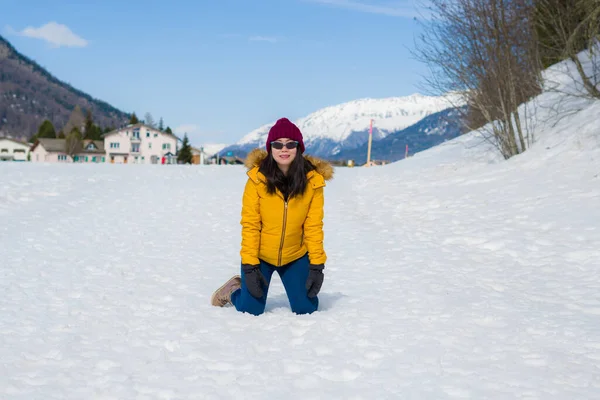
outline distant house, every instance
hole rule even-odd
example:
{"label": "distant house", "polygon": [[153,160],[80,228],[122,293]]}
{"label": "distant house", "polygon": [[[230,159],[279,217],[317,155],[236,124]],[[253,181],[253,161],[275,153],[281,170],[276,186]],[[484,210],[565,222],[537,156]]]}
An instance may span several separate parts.
{"label": "distant house", "polygon": [[78,152],[73,157],[73,162],[85,162],[98,163],[106,161],[106,155],[104,147],[104,142],[100,140],[92,140],[86,139],[82,141],[82,150]]}
{"label": "distant house", "polygon": [[192,164],[200,165],[207,164],[209,160],[210,156],[208,153],[206,153],[203,147],[199,148],[192,147]]}
{"label": "distant house", "polygon": [[13,139],[5,137],[0,137],[0,161],[28,161],[28,155],[30,154],[31,144]]}
{"label": "distant house", "polygon": [[178,138],[175,135],[164,132],[147,125],[139,123],[140,124],[129,125],[107,133],[103,135],[105,153],[106,151],[107,162],[114,163],[155,164],[176,164],[176,158]]}
{"label": "distant house", "polygon": [[100,163],[106,161],[103,141],[82,140],[81,149],[71,157],[66,151],[66,139],[41,138],[36,140],[31,149],[31,162],[58,162],[69,163],[73,162],[80,163]]}
{"label": "distant house", "polygon": [[244,159],[237,156],[228,154],[220,157],[218,153],[210,157],[210,158],[209,164],[227,165],[240,165],[244,164]]}
{"label": "distant house", "polygon": [[383,166],[389,163],[385,160],[372,160],[368,163],[366,163],[362,165],[363,167],[378,166]]}

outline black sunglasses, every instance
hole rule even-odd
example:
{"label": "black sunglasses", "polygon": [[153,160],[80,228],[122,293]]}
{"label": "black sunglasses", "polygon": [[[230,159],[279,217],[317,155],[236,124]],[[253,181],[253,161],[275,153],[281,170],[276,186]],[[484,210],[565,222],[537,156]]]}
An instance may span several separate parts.
{"label": "black sunglasses", "polygon": [[274,142],[271,142],[271,147],[275,149],[279,150],[283,149],[284,145],[287,149],[293,149],[297,147],[299,143],[296,141],[291,141],[284,143],[276,141],[272,141]]}

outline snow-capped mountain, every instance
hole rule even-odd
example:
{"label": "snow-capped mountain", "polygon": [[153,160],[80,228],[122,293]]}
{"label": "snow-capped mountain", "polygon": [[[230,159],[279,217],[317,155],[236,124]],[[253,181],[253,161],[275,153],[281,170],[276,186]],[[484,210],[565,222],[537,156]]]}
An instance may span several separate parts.
{"label": "snow-capped mountain", "polygon": [[[408,150],[410,156],[435,146],[464,134],[467,130],[462,120],[462,114],[460,109],[452,108],[447,109],[431,114],[405,129],[391,133],[384,138],[373,142],[371,152],[371,159],[392,162],[405,158],[406,145]],[[368,143],[364,143],[359,147],[342,151],[330,158],[340,160],[354,160],[358,166],[367,162]]]}
{"label": "snow-capped mountain", "polygon": [[[294,121],[303,133],[307,153],[323,157],[329,157],[334,156],[344,150],[357,148],[367,141],[370,123],[373,119],[373,136],[374,140],[382,139],[391,133],[402,130],[416,123],[429,115],[451,107],[453,102],[457,101],[457,97],[451,96],[439,97],[414,94],[409,96],[378,99],[367,98],[352,101],[338,105],[326,107],[307,116]],[[231,151],[240,155],[256,147],[264,147],[269,130],[276,121],[272,122],[250,132],[234,145],[227,147],[222,151]]]}

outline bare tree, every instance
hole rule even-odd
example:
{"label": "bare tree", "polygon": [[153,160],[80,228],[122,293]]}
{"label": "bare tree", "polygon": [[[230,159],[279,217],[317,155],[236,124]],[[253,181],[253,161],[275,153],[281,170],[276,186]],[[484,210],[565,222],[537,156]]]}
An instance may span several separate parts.
{"label": "bare tree", "polygon": [[157,127],[154,125],[156,125],[154,120],[150,112],[147,112],[145,115],[145,120],[144,122],[145,124],[154,128]]}
{"label": "bare tree", "polygon": [[[599,56],[600,46],[600,1],[596,0],[578,0],[577,7],[583,16],[583,19],[572,34],[567,43],[566,50],[572,60],[576,65],[578,72],[589,95],[595,99],[600,100],[600,60]],[[582,66],[576,51],[576,43],[581,40],[585,42],[586,54],[589,58],[590,67],[587,72]]]}
{"label": "bare tree", "polygon": [[518,110],[519,105],[541,92],[541,79],[532,21],[532,0],[429,0],[432,17],[424,23],[424,31],[415,50],[417,58],[429,66],[430,74],[426,79],[427,85],[439,94],[450,92],[457,93],[462,102],[468,105],[466,122],[470,130],[482,128],[485,137],[494,144],[506,159],[528,149],[527,124],[522,123]]}
{"label": "bare tree", "polygon": [[75,126],[71,131],[66,137],[65,144],[65,153],[72,157],[78,153],[82,150],[82,135],[80,131]]}
{"label": "bare tree", "polygon": [[544,67],[568,58],[575,67],[576,71],[572,71],[568,68],[562,69],[562,74],[567,76],[574,85],[574,89],[559,90],[559,85],[555,85],[550,81],[548,86],[550,90],[556,90],[570,95],[595,99],[600,99],[600,63],[598,42],[600,38],[599,28],[600,22],[600,0],[536,0],[535,15],[535,22],[537,38],[540,48],[540,54]]}

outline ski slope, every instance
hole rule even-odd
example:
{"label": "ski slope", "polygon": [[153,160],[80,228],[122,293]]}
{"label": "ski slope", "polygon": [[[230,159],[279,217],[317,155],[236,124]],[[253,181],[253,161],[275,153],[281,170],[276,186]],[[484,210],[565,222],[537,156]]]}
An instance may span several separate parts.
{"label": "ski slope", "polygon": [[[596,399],[600,397],[600,142],[599,105],[575,99],[567,104],[578,110],[561,119],[553,119],[550,108],[539,107],[535,146],[524,154],[503,162],[475,132],[386,167],[337,169],[335,179],[326,187],[325,243],[328,254],[320,310],[312,315],[292,315],[279,278],[273,278],[265,315],[256,317],[209,305],[210,293],[239,269],[240,203],[245,177],[243,168],[236,166],[184,166],[0,164],[0,379],[1,399],[389,399]],[[538,105],[555,103],[555,93],[538,97]]]}

